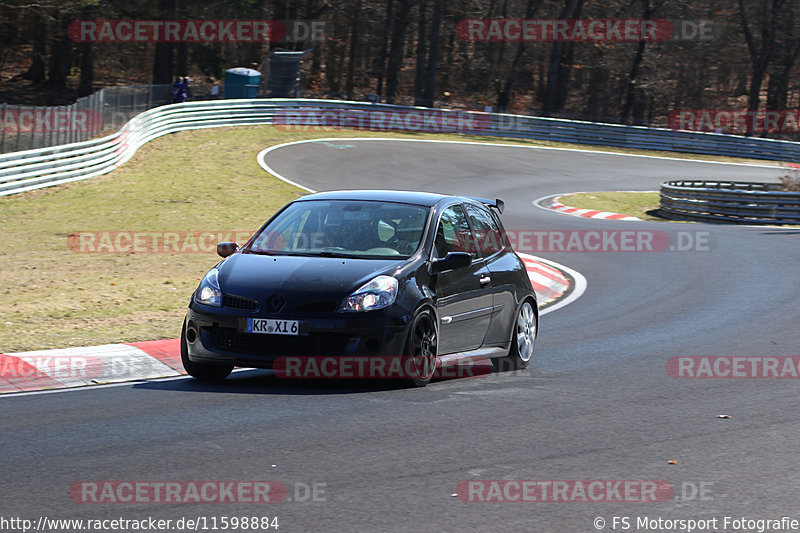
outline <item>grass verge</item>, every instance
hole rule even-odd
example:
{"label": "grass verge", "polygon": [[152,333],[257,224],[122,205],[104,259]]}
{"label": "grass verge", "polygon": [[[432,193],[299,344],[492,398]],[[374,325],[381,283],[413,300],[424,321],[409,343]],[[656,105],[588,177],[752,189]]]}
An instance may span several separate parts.
{"label": "grass verge", "polygon": [[573,194],[562,196],[559,201],[565,205],[576,208],[612,212],[636,217],[644,220],[667,221],[666,219],[648,214],[648,212],[659,208],[659,192],[620,192],[610,191],[608,192],[594,192]]}

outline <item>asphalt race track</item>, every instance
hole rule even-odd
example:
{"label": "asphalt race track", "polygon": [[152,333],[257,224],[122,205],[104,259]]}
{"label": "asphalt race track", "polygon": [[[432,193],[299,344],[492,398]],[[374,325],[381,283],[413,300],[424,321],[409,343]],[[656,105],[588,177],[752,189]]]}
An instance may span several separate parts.
{"label": "asphalt race track", "polygon": [[[675,379],[666,372],[667,360],[677,356],[800,356],[800,230],[789,229],[581,219],[536,208],[532,201],[549,194],[599,190],[654,190],[667,178],[710,178],[772,181],[786,172],[776,168],[719,164],[583,152],[444,143],[337,140],[296,144],[269,152],[266,163],[278,173],[311,189],[358,188],[416,189],[505,199],[505,228],[513,231],[548,231],[550,235],[578,230],[666,232],[677,250],[580,252],[525,250],[574,268],[588,278],[588,289],[576,302],[543,316],[535,361],[527,371],[479,378],[438,381],[423,389],[398,388],[389,383],[287,382],[262,371],[240,371],[219,386],[201,385],[187,378],[0,398],[3,497],[0,509],[2,517],[102,518],[278,516],[281,531],[486,531],[589,532],[599,525],[610,532],[614,517],[628,517],[634,532],[637,518],[695,519],[728,518],[800,518],[800,399],[798,379]],[[69,486],[82,481],[205,481],[209,480],[275,480],[288,487],[287,501],[271,504],[84,503],[70,499]],[[675,489],[672,497],[660,502],[469,502],[462,480],[665,480]]]}

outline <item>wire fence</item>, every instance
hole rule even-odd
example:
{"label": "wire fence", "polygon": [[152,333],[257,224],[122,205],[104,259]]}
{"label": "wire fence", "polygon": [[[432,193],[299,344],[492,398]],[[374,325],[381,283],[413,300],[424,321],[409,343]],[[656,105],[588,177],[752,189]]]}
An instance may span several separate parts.
{"label": "wire fence", "polygon": [[171,103],[171,85],[132,85],[105,88],[91,95],[79,99],[73,104],[62,106],[32,106],[0,104],[0,153],[5,153],[42,148],[90,140],[97,136],[117,131],[132,118],[149,109]]}

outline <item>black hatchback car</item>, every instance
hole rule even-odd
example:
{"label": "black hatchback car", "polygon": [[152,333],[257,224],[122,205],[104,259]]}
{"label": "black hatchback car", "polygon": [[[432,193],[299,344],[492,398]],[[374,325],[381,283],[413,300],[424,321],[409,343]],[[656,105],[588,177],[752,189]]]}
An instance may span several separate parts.
{"label": "black hatchback car", "polygon": [[199,379],[224,379],[234,367],[286,369],[288,359],[326,358],[335,361],[397,359],[405,371],[401,376],[420,386],[427,384],[438,367],[466,358],[490,358],[495,369],[522,369],[531,361],[538,329],[538,304],[524,265],[510,245],[498,216],[504,203],[482,199],[417,192],[368,190],[327,192],[308,195],[291,202],[269,219],[240,249],[236,243],[218,243],[218,254],[225,258],[206,274],[191,299],[181,338],[182,363],[189,374]]}

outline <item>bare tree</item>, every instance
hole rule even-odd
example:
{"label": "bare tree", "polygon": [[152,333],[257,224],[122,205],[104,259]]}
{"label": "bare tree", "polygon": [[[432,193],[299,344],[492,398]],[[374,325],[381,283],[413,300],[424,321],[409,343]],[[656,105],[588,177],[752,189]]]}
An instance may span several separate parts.
{"label": "bare tree", "polygon": [[[757,18],[755,31],[759,33],[758,38],[754,33],[752,15],[749,9],[751,5],[745,6],[744,0],[738,0],[740,20],[751,61],[751,75],[748,99],[748,111],[757,112],[759,108],[761,88],[766,74],[772,60],[776,45],[776,31],[779,18],[783,15],[782,10],[786,0],[763,0],[756,4]],[[752,121],[748,121],[747,134],[752,135],[755,126]]]}
{"label": "bare tree", "polygon": [[426,10],[427,2],[423,1],[419,3],[418,10],[417,35],[416,58],[416,63],[414,83],[414,97],[415,105],[424,105],[423,101],[424,99],[423,95],[425,87],[425,74],[427,54],[427,48],[426,29],[427,25]]}
{"label": "bare tree", "polygon": [[[625,96],[620,114],[620,123],[627,123],[631,111],[634,106],[634,99],[641,99],[643,91],[637,86],[637,79],[640,73],[640,69],[644,58],[644,54],[647,43],[645,39],[640,39],[637,45],[636,52],[627,77]],[[652,19],[665,0],[656,1],[650,0],[641,0],[642,5],[641,16],[642,20],[648,20]]]}
{"label": "bare tree", "polygon": [[[574,43],[557,41],[552,44],[547,73],[547,80],[543,98],[542,111],[543,116],[549,116],[563,107],[563,103],[566,99],[567,87],[571,66],[572,48]],[[565,4],[557,19],[568,19],[578,16],[584,0],[565,0]]]}
{"label": "bare tree", "polygon": [[444,0],[435,0],[434,6],[429,49],[428,53],[427,66],[425,72],[425,85],[422,105],[432,107],[434,104],[436,96],[436,81],[438,68],[442,21],[443,16],[444,4]]}
{"label": "bare tree", "polygon": [[[517,44],[516,52],[510,68],[506,77],[504,84],[499,88],[497,96],[496,104],[498,112],[505,112],[510,101],[515,82],[518,75],[521,62],[524,52],[528,44],[521,39]],[[528,0],[525,11],[525,18],[529,19],[534,16],[540,4],[540,0]]]}
{"label": "bare tree", "polygon": [[350,36],[348,64],[348,69],[347,73],[345,90],[347,95],[347,99],[354,100],[354,83],[356,64],[356,56],[359,45],[360,30],[362,24],[361,20],[362,0],[356,0],[355,10],[355,14],[352,18],[351,24],[352,24]]}
{"label": "bare tree", "polygon": [[380,50],[377,59],[377,72],[376,93],[379,97],[383,95],[384,80],[386,73],[386,63],[388,56],[391,29],[394,22],[393,14],[394,0],[386,0],[386,12]]}
{"label": "bare tree", "polygon": [[411,8],[411,0],[398,0],[398,5],[399,9],[392,28],[391,46],[389,52],[386,81],[386,103],[394,103],[399,83],[399,74],[405,55],[405,51],[406,31],[409,23],[409,19]]}

